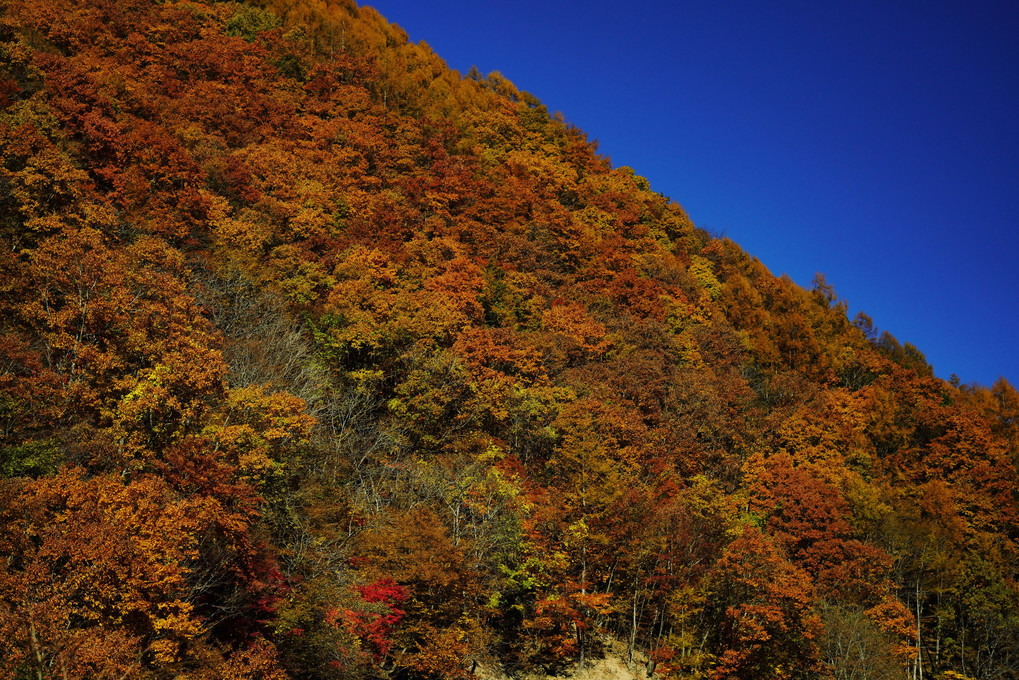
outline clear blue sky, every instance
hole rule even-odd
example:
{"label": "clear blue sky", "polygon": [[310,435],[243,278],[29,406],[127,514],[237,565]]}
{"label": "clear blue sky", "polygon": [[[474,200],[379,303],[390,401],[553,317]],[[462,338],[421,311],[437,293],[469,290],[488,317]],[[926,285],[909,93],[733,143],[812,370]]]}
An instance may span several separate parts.
{"label": "clear blue sky", "polygon": [[454,69],[498,70],[588,133],[616,165],[630,165],[658,191],[681,203],[699,226],[728,235],[779,275],[784,272],[808,287],[815,272],[822,271],[851,308],[869,313],[877,326],[922,349],[939,376],[991,384],[1000,374],[1019,384],[1019,2],[1011,0],[788,2],[720,0],[637,2],[519,0],[504,3],[457,0],[379,0],[369,3],[407,31],[412,41],[425,41]]}

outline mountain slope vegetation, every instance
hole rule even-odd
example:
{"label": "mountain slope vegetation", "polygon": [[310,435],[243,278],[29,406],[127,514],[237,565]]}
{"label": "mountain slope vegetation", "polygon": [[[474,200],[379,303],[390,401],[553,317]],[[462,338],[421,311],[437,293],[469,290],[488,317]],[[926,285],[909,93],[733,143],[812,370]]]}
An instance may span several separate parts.
{"label": "mountain slope vegetation", "polygon": [[0,642],[0,675],[15,678],[213,679],[472,678],[484,667],[513,676],[567,671],[590,664],[612,645],[647,673],[679,678],[1015,678],[1019,672],[1017,485],[1019,394],[1003,379],[990,388],[940,381],[917,349],[854,319],[821,275],[809,291],[770,271],[728,239],[711,237],[631,169],[614,167],[583,134],[497,73],[460,75],[371,9],[346,0],[250,3],[164,0],[0,0]]}

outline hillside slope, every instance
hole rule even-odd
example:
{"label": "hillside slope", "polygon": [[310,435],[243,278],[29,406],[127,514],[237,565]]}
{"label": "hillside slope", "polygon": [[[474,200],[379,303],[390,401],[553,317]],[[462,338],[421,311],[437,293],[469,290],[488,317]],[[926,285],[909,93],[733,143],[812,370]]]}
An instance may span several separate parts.
{"label": "hillside slope", "polygon": [[497,74],[461,76],[370,9],[342,1],[263,4],[134,0],[0,0],[0,555],[0,674],[15,678],[470,678],[481,667],[514,676],[587,667],[612,644],[627,663],[638,651],[650,673],[684,678],[1015,678],[1019,672],[1016,497],[1019,396],[1004,380],[988,389],[938,381],[918,349],[876,332],[866,316],[853,321],[821,276],[810,292],[779,278],[729,240],[713,238],[629,168],[613,168],[583,135]]}

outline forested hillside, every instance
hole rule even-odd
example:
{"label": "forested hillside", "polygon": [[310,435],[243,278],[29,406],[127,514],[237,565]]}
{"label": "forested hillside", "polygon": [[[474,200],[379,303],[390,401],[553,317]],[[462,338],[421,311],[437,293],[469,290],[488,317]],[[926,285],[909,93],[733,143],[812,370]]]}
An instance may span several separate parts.
{"label": "forested hillside", "polygon": [[460,75],[371,9],[349,1],[0,0],[0,677],[23,679],[419,679],[562,673],[592,663],[611,645],[640,673],[677,678],[1019,678],[1017,483],[1019,394],[1003,379],[989,389],[938,380],[918,349],[855,319],[820,275],[811,291],[773,274],[737,245],[696,228],[683,211],[628,168],[614,168],[585,136],[497,73]]}

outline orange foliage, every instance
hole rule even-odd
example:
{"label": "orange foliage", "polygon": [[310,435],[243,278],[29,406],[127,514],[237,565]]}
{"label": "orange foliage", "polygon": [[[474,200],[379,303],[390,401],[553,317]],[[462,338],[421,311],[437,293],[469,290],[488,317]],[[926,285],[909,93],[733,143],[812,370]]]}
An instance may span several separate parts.
{"label": "orange foliage", "polygon": [[32,677],[343,678],[378,676],[470,678],[477,663],[560,668],[601,653],[609,636],[649,652],[662,671],[718,678],[841,675],[814,611],[835,611],[879,630],[888,667],[905,662],[933,677],[980,666],[981,678],[1013,674],[992,644],[1014,638],[1019,396],[1004,380],[987,389],[938,381],[916,347],[876,333],[865,315],[855,322],[821,275],[810,292],[774,275],[730,240],[712,238],[633,170],[612,167],[585,135],[497,73],[460,75],[373,10],[345,0],[231,2],[11,0],[0,18],[0,549],[0,669]]}

